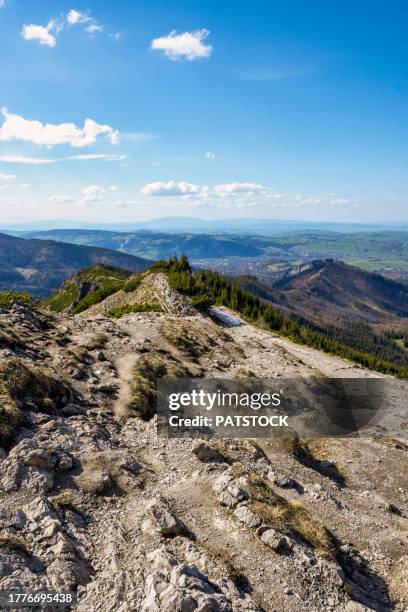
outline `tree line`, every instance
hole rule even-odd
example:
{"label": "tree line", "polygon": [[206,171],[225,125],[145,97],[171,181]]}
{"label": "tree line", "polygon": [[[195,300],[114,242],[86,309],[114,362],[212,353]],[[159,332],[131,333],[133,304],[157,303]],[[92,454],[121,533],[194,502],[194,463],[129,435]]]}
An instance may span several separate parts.
{"label": "tree line", "polygon": [[368,326],[363,323],[350,323],[347,327],[325,326],[318,326],[306,320],[291,314],[285,314],[265,300],[243,289],[234,281],[216,272],[210,271],[192,272],[187,258],[183,256],[179,261],[175,256],[170,262],[160,262],[161,268],[168,273],[170,283],[172,288],[192,298],[192,303],[206,307],[212,304],[225,306],[237,312],[247,321],[266,330],[277,332],[296,342],[348,359],[370,369],[408,379],[408,353],[389,337],[377,334]]}

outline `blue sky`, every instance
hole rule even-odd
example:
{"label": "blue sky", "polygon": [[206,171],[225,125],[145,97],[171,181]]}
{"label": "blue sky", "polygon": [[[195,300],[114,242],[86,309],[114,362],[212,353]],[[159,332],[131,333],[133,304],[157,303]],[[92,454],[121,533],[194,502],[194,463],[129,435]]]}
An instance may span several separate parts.
{"label": "blue sky", "polygon": [[93,1],[83,2],[0,0],[0,171],[0,222],[58,218],[98,221],[130,221],[172,215],[220,218],[241,216],[345,221],[408,220],[407,199],[408,101],[408,6],[405,1],[337,2],[303,0],[269,1],[183,0]]}

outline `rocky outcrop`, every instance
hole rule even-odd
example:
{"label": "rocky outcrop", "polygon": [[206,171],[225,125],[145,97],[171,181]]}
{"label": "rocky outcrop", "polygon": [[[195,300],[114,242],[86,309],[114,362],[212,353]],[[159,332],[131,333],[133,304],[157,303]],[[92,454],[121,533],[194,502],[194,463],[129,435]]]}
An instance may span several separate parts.
{"label": "rocky outcrop", "polygon": [[[226,332],[204,317],[189,313],[186,318],[177,300],[171,317],[164,313],[132,314],[115,322],[102,316],[57,316],[22,307],[0,313],[0,363],[20,363],[23,371],[44,375],[36,392],[18,384],[0,386],[0,432],[10,407],[18,410],[20,418],[8,422],[7,444],[0,451],[0,589],[74,590],[79,598],[73,609],[83,612],[183,611],[358,612],[365,609],[402,611],[407,609],[407,544],[403,536],[408,508],[408,457],[402,441],[362,439],[312,440],[307,443],[309,465],[285,440],[241,440],[167,439],[157,435],[154,401],[148,419],[125,415],[123,408],[138,401],[134,394],[135,367],[167,372],[163,363],[196,376],[232,377],[247,367],[257,375],[312,375],[319,362],[307,364],[308,354],[302,353],[302,361],[276,338],[246,325]],[[343,482],[330,477],[333,469],[320,472],[312,467],[325,461],[342,473]],[[325,368],[332,368],[331,356],[320,357]],[[150,386],[139,384],[138,393],[153,392]],[[10,377],[18,368],[3,369]]]}

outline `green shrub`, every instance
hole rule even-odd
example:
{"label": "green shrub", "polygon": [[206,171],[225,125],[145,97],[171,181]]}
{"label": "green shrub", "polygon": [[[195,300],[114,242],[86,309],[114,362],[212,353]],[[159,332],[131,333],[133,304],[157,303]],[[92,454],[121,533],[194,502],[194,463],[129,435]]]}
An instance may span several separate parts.
{"label": "green shrub", "polygon": [[74,283],[67,283],[59,290],[53,295],[44,301],[44,305],[54,312],[61,312],[72,306],[73,303],[78,299],[79,293],[79,286]]}
{"label": "green shrub", "polygon": [[137,276],[130,278],[125,284],[122,289],[126,292],[130,292],[134,291],[141,285],[142,281],[142,275],[137,275]]}
{"label": "green shrub", "polygon": [[204,312],[208,310],[212,305],[213,301],[210,297],[206,295],[201,295],[203,296],[197,295],[199,296],[195,296],[191,297],[190,302],[193,307],[200,311]]}
{"label": "green shrub", "polygon": [[146,303],[144,304],[137,304],[133,305],[127,304],[114,308],[107,313],[107,316],[117,319],[127,314],[133,313],[156,312],[162,312],[163,310],[159,303]]}
{"label": "green shrub", "polygon": [[183,253],[179,259],[176,255],[170,257],[168,261],[166,260],[159,260],[154,263],[148,270],[151,272],[170,272],[191,273],[191,267],[188,259],[186,255]]}
{"label": "green shrub", "polygon": [[10,291],[6,291],[4,292],[0,292],[0,308],[9,309],[15,304],[38,305],[39,300],[33,298],[28,292]]}
{"label": "green shrub", "polygon": [[95,291],[87,294],[77,305],[73,310],[74,314],[77,314],[84,311],[88,309],[92,306],[101,302],[108,297],[113,294],[120,290],[124,285],[123,281],[113,281],[108,283],[107,283]]}

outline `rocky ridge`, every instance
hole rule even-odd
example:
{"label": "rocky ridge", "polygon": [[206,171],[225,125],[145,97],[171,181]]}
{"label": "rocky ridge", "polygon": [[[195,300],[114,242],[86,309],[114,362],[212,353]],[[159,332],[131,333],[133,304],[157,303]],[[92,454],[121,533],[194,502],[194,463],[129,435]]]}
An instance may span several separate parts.
{"label": "rocky ridge", "polygon": [[[403,438],[391,438],[379,430],[375,439],[295,440],[211,440],[166,439],[157,437],[152,378],[184,371],[193,376],[309,376],[317,373],[369,377],[373,373],[246,325],[227,330],[194,311],[179,309],[180,300],[168,298],[166,312],[129,314],[115,321],[91,311],[76,317],[46,313],[19,306],[0,314],[0,393],[2,446],[0,465],[0,588],[75,590],[78,595],[77,611],[132,611],[318,611],[405,610],[408,604],[408,502],[407,449]],[[401,427],[407,425],[401,413]]]}

